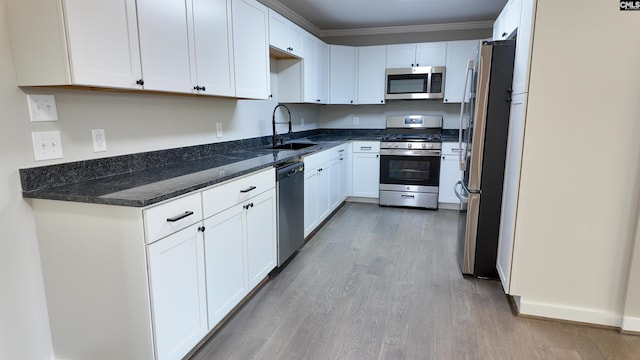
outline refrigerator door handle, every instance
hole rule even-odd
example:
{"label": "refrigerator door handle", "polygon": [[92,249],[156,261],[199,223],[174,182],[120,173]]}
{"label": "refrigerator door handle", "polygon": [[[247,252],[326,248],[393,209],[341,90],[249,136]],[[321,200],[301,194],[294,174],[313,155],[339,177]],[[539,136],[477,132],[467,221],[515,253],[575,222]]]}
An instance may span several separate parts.
{"label": "refrigerator door handle", "polygon": [[465,196],[460,192],[458,191],[458,187],[459,185],[461,190],[465,189],[464,185],[461,179],[454,185],[454,191],[457,198],[463,203],[467,203],[469,199],[469,192],[466,192],[466,196]]}
{"label": "refrigerator door handle", "polygon": [[465,77],[465,84],[463,90],[462,99],[460,107],[459,132],[459,137],[458,142],[460,151],[458,155],[459,159],[459,167],[461,171],[466,171],[466,158],[464,162],[463,161],[462,143],[463,125],[465,104],[465,99],[467,91],[467,86],[469,82],[469,72],[472,72],[474,69],[474,63],[473,59],[468,59],[467,70]]}

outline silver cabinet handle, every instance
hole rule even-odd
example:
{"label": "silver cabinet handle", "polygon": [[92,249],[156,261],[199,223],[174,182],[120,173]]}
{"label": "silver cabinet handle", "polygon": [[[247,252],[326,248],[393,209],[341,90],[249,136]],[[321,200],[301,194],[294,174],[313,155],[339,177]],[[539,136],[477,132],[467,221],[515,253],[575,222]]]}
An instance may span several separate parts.
{"label": "silver cabinet handle", "polygon": [[361,145],[360,150],[372,150],[372,147],[370,146],[366,147],[362,147]]}

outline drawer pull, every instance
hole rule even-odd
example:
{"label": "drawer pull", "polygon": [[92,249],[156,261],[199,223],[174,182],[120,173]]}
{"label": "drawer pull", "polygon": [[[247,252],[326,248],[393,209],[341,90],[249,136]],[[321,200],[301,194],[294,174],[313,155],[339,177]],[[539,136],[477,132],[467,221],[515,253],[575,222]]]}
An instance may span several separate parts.
{"label": "drawer pull", "polygon": [[250,186],[249,188],[239,191],[242,193],[247,193],[251,191],[256,189],[256,186]]}
{"label": "drawer pull", "polygon": [[402,198],[408,198],[413,199],[416,197],[413,195],[401,195]]}
{"label": "drawer pull", "polygon": [[182,214],[178,215],[177,215],[173,217],[167,218],[167,222],[176,222],[189,216],[193,215],[195,213],[192,211],[187,211]]}
{"label": "drawer pull", "polygon": [[361,145],[360,150],[371,150],[372,148],[371,146],[367,146],[367,147],[362,146]]}
{"label": "drawer pull", "polygon": [[343,150],[345,149],[340,149],[339,151],[340,153],[345,151]]}

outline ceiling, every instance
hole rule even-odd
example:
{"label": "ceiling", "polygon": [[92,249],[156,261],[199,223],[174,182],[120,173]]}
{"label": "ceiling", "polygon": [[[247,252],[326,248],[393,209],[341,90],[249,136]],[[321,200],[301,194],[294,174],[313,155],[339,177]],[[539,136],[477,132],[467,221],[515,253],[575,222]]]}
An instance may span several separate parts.
{"label": "ceiling", "polygon": [[484,23],[493,22],[508,0],[260,0],[265,4],[289,18],[295,22],[305,22],[302,27],[312,27],[315,32],[329,33],[333,32],[377,28],[388,28],[443,25],[450,29],[452,23]]}

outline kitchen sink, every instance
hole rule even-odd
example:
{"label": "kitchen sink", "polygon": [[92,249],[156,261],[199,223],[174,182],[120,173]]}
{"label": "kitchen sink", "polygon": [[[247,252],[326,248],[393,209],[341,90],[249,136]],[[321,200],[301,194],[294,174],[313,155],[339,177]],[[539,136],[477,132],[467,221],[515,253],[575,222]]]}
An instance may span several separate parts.
{"label": "kitchen sink", "polygon": [[274,146],[270,147],[270,149],[279,150],[298,150],[317,145],[316,143],[310,143],[307,142],[303,143],[287,143]]}

